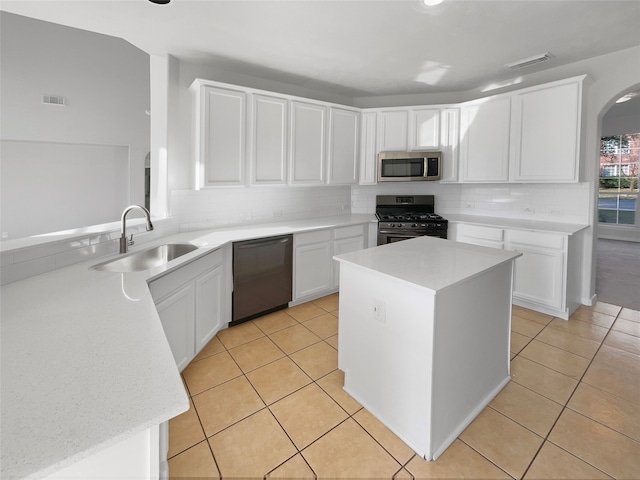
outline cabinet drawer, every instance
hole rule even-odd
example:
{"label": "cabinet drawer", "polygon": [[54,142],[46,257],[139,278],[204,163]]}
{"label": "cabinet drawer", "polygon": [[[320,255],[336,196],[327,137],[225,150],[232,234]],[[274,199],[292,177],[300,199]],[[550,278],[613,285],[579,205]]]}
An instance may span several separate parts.
{"label": "cabinet drawer", "polygon": [[457,230],[457,235],[469,237],[496,242],[503,242],[503,230],[499,228],[480,226],[463,224],[459,224]]}
{"label": "cabinet drawer", "polygon": [[334,239],[339,239],[360,236],[364,234],[363,229],[363,225],[354,225],[352,226],[335,228],[334,233]]}
{"label": "cabinet drawer", "polygon": [[210,269],[222,263],[222,250],[218,249],[195,259],[189,263],[166,273],[166,274],[149,282],[149,287],[155,302],[157,302],[176,290],[179,286],[183,285]]}
{"label": "cabinet drawer", "polygon": [[513,244],[514,243],[525,245],[562,250],[565,248],[564,235],[560,235],[547,233],[527,231],[517,230],[508,230],[507,232],[509,243]]}
{"label": "cabinet drawer", "polygon": [[323,230],[301,233],[295,235],[295,246],[317,243],[326,242],[330,241],[331,237],[331,232],[328,228]]}

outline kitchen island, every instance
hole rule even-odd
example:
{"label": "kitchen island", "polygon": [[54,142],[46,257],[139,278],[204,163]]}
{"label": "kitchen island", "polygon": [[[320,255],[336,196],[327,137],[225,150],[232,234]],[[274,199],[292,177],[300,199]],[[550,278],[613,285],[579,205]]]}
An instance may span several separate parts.
{"label": "kitchen island", "polygon": [[428,460],[436,459],[510,380],[509,351],[512,297],[513,263],[520,253],[493,249],[425,236],[333,257],[340,263],[340,290],[338,367],[345,372],[344,389],[421,456]]}

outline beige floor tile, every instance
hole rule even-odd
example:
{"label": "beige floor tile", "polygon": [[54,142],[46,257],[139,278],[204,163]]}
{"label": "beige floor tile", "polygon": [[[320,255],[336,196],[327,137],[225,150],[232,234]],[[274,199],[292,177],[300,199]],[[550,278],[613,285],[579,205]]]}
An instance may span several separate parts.
{"label": "beige floor tile", "polygon": [[612,327],[612,330],[621,332],[638,337],[640,337],[640,323],[622,318],[618,318]]}
{"label": "beige floor tile", "polygon": [[311,301],[313,303],[322,308],[328,312],[332,312],[338,310],[339,306],[339,296],[337,292],[333,294]]}
{"label": "beige floor tile", "polygon": [[513,315],[512,318],[511,328],[512,332],[515,332],[525,336],[531,338],[535,337],[545,326],[532,320],[520,317]]}
{"label": "beige floor tile", "polygon": [[513,305],[512,310],[513,315],[530,320],[545,326],[554,318],[550,315],[539,312],[515,305]]}
{"label": "beige floor tile", "polygon": [[330,345],[337,350],[338,350],[338,335],[335,335],[325,339],[326,342]]}
{"label": "beige floor tile", "polygon": [[352,397],[343,390],[344,382],[344,372],[337,369],[329,374],[317,380],[317,384],[327,393],[350,415],[352,415],[363,407]]}
{"label": "beige floor tile", "polygon": [[298,452],[269,410],[266,408],[209,438],[209,441],[221,474],[222,478],[261,478]]}
{"label": "beige floor tile", "polygon": [[499,467],[514,477],[519,478],[523,475],[530,462],[543,442],[543,438],[539,436],[492,409],[488,408],[483,410],[459,437],[464,442]]}
{"label": "beige floor tile", "polygon": [[637,381],[630,381],[630,374],[625,370],[603,364],[592,364],[588,369],[581,382],[594,386],[632,402],[640,405],[640,387]]}
{"label": "beige floor tile", "polygon": [[620,349],[605,345],[603,345],[593,360],[593,364],[601,365],[605,365],[609,367],[624,370],[636,378],[640,377],[640,355],[628,352]]}
{"label": "beige floor tile", "polygon": [[608,331],[608,329],[595,325],[573,320],[566,320],[555,318],[548,324],[550,325],[546,328],[551,328],[594,341],[601,342],[604,338]]}
{"label": "beige floor tile", "polygon": [[306,327],[318,336],[324,339],[338,334],[338,319],[334,315],[327,313],[327,314],[319,316],[305,322],[304,325]]}
{"label": "beige floor tile", "polygon": [[348,419],[301,452],[313,470],[319,478],[338,478],[359,479],[390,478],[402,467],[369,434],[352,419]]}
{"label": "beige floor tile", "polygon": [[318,342],[322,340],[303,325],[298,324],[274,333],[269,336],[287,355]]}
{"label": "beige floor tile", "polygon": [[621,318],[629,320],[636,322],[640,322],[640,310],[636,310],[628,308],[622,308],[622,309],[619,315],[619,318]]}
{"label": "beige floor tile", "polygon": [[640,337],[638,337],[621,332],[611,330],[602,344],[635,354],[640,355]]}
{"label": "beige floor tile", "polygon": [[229,354],[233,357],[243,372],[246,373],[276,360],[285,356],[283,352],[267,337],[262,337],[229,350]]}
{"label": "beige floor tile", "polygon": [[169,479],[190,479],[195,478],[218,479],[220,476],[207,441],[204,441],[174,457],[169,459],[168,463],[170,476]]}
{"label": "beige floor tile", "polygon": [[266,404],[269,405],[312,382],[312,381],[292,360],[288,358],[283,358],[265,366],[248,373],[247,377]]}
{"label": "beige floor tile", "polygon": [[201,425],[192,401],[190,399],[190,409],[187,411],[169,420],[169,450],[167,456],[170,458],[200,442],[205,440],[205,435]]}
{"label": "beige floor tile", "polygon": [[638,409],[638,405],[585,383],[581,383],[572,397],[567,406],[573,410],[608,427],[632,438],[640,442],[640,413]]}
{"label": "beige floor tile", "polygon": [[548,438],[548,440],[609,475],[616,478],[635,479],[640,478],[640,444],[613,430],[569,409],[565,409]]}
{"label": "beige floor tile", "polygon": [[511,333],[511,338],[510,351],[513,353],[519,353],[531,340],[531,338],[513,331]]}
{"label": "beige floor tile", "polygon": [[331,372],[337,369],[337,351],[325,342],[318,342],[308,347],[291,354],[290,357],[305,373],[315,380],[326,375]]}
{"label": "beige floor tile", "polygon": [[581,306],[571,315],[570,319],[584,322],[600,326],[606,328],[610,328],[616,318],[615,316],[609,315],[593,310],[585,308]]}
{"label": "beige floor tile", "polygon": [[414,451],[368,411],[363,408],[352,417],[357,422],[401,464],[405,464],[415,453]]}
{"label": "beige floor tile", "polygon": [[217,336],[223,345],[228,349],[235,347],[264,336],[264,334],[252,321],[248,321],[222,330],[218,332]]}
{"label": "beige floor tile", "polygon": [[598,479],[610,479],[611,477],[598,470],[562,449],[547,441],[543,446],[524,477],[525,480],[558,480],[562,479],[573,480]]}
{"label": "beige floor tile", "polygon": [[343,421],[347,416],[344,410],[329,396],[315,384],[311,384],[271,405],[270,408],[272,412],[299,450],[302,449]]}
{"label": "beige floor tile", "polygon": [[283,329],[297,324],[298,322],[294,318],[287,314],[283,309],[266,315],[253,320],[254,324],[267,335]]}
{"label": "beige floor tile", "polygon": [[193,362],[187,366],[183,372],[183,376],[192,396],[225,382],[242,374],[235,362],[226,351],[203,359],[197,362]]}
{"label": "beige floor tile", "polygon": [[244,376],[240,376],[193,397],[193,401],[205,431],[207,438],[265,407],[264,403]]}
{"label": "beige floor tile", "polygon": [[511,376],[513,381],[538,393],[560,404],[565,404],[578,383],[578,381],[558,372],[520,356],[511,361]]}
{"label": "beige floor tile", "polygon": [[600,345],[600,341],[595,341],[569,334],[553,328],[545,328],[535,339],[580,356],[590,359],[595,355]]}
{"label": "beige floor tile", "polygon": [[418,479],[511,479],[510,476],[460,440],[456,440],[434,461],[426,461],[417,455],[406,465],[406,469]]}
{"label": "beige floor tile", "polygon": [[521,356],[559,372],[575,379],[580,379],[589,364],[589,360],[585,358],[536,340],[534,338],[520,353]]}
{"label": "beige floor tile", "polygon": [[315,304],[311,302],[309,302],[285,309],[285,312],[300,322],[303,322],[315,317],[325,314],[327,311]]}
{"label": "beige floor tile", "polygon": [[202,359],[216,354],[225,351],[225,348],[220,341],[217,336],[210,340],[208,344],[200,351],[193,361],[197,361]]}
{"label": "beige floor tile", "polygon": [[602,302],[596,302],[595,306],[588,307],[586,308],[590,308],[595,311],[603,313],[614,316],[618,315],[622,307],[615,305],[611,304]]}
{"label": "beige floor tile", "polygon": [[315,475],[301,455],[297,454],[267,475],[266,479],[311,480],[315,480]]}
{"label": "beige floor tile", "polygon": [[408,480],[412,480],[414,479],[413,475],[403,468],[401,468],[393,477],[394,480],[403,480],[407,479]]}
{"label": "beige floor tile", "polygon": [[563,406],[537,393],[514,382],[509,382],[490,404],[491,407],[537,434],[544,437],[548,434],[554,423],[561,413]]}

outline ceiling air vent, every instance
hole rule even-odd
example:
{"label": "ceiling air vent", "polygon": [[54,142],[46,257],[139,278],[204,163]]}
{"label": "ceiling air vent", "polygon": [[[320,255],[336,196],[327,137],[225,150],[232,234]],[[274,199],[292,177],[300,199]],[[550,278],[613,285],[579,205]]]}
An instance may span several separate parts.
{"label": "ceiling air vent", "polygon": [[42,103],[47,104],[64,106],[65,104],[65,97],[61,96],[47,95],[43,95],[42,98]]}
{"label": "ceiling air vent", "polygon": [[506,65],[506,67],[512,70],[518,69],[530,66],[550,60],[553,56],[548,52],[537,55],[520,60]]}

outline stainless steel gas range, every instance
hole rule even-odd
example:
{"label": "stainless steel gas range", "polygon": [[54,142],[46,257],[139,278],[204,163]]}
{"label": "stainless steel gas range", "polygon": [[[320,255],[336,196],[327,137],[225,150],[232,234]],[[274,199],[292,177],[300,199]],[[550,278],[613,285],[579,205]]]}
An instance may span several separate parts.
{"label": "stainless steel gas range", "polygon": [[378,195],[376,199],[376,216],[378,220],[378,246],[420,236],[432,236],[447,239],[448,221],[440,216],[434,213],[435,200],[433,195]]}

